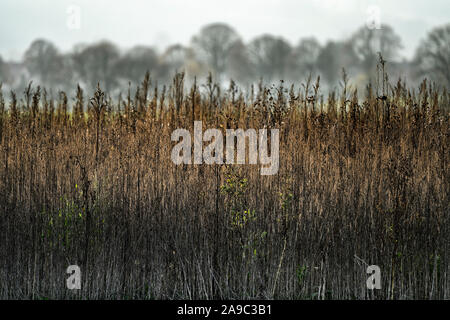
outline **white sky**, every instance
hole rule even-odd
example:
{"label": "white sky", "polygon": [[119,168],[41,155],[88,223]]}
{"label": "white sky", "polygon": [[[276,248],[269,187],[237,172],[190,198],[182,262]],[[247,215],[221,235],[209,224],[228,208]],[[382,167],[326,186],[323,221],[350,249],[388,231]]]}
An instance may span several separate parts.
{"label": "white sky", "polygon": [[[156,46],[161,49],[172,43],[188,44],[191,38],[203,25],[214,22],[230,23],[246,42],[265,32],[284,37],[294,45],[303,37],[316,36],[322,44],[329,39],[344,39],[368,20],[367,8],[373,4],[380,8],[380,22],[390,24],[402,38],[404,47],[403,56],[411,57],[420,40],[434,27],[450,22],[450,0],[260,0],[94,0],[0,0],[0,55],[7,60],[19,60],[26,49],[35,38],[44,38],[53,42],[63,51],[69,51],[74,44],[82,42],[89,43],[107,38],[125,49],[138,44]],[[81,28],[76,31],[67,27],[69,16],[67,10],[72,4],[81,8]]]}

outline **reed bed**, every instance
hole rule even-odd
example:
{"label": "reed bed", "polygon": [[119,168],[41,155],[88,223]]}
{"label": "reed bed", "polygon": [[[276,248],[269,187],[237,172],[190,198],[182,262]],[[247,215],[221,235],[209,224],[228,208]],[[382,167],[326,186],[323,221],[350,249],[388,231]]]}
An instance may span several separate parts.
{"label": "reed bed", "polygon": [[[449,93],[424,81],[418,90],[408,90],[403,82],[391,85],[384,76],[378,84],[359,94],[349,86],[345,75],[341,89],[326,96],[320,94],[320,81],[308,81],[298,87],[256,85],[244,93],[232,81],[229,90],[221,89],[210,77],[202,84],[196,82],[190,87],[184,87],[184,75],[175,75],[172,86],[158,88],[147,74],[141,85],[124,96],[112,98],[99,87],[93,97],[87,97],[79,86],[74,94],[61,92],[54,98],[44,88],[29,86],[19,98],[13,91],[0,97],[0,299],[450,299],[450,291],[449,100]],[[277,175],[261,176],[258,165],[175,165],[171,160],[171,134],[177,127],[192,130],[195,119],[203,121],[204,128],[276,128],[280,130],[280,166]],[[79,264],[82,272],[82,290],[67,290],[66,267]],[[366,288],[367,265],[378,265],[381,270],[381,289],[370,290]]]}

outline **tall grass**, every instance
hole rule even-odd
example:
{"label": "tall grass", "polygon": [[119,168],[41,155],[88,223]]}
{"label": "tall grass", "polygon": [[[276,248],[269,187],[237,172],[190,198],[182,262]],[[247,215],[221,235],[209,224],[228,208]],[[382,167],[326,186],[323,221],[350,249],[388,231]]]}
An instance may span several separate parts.
{"label": "tall grass", "polygon": [[[123,98],[112,99],[98,87],[93,98],[85,97],[79,86],[74,96],[61,92],[55,101],[43,88],[29,86],[21,100],[11,91],[9,101],[0,95],[0,297],[4,299],[214,299],[282,298],[287,299],[450,299],[449,213],[449,93],[424,82],[416,93],[400,82],[392,87],[384,76],[375,87],[368,86],[363,100],[348,85],[345,75],[342,90],[320,97],[320,81],[307,81],[300,89],[260,86],[244,94],[232,83],[228,91],[223,90],[209,78],[203,86],[194,83],[192,88],[183,88],[184,74],[176,74],[171,88],[153,86],[148,74],[141,86]],[[280,168],[277,175],[262,177],[256,165],[174,165],[171,160],[171,132],[180,127],[193,129],[193,120],[202,120],[205,128],[280,128]],[[82,290],[66,290],[66,267],[78,263],[82,272]],[[381,267],[382,289],[373,291],[366,289],[366,267],[373,264]]]}

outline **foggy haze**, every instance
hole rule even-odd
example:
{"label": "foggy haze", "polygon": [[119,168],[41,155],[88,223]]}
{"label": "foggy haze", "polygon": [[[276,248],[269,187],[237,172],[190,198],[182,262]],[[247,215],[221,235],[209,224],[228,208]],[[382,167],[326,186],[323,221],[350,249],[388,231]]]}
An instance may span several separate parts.
{"label": "foggy haze", "polygon": [[[52,42],[63,51],[70,51],[76,43],[89,43],[106,39],[125,49],[138,45],[155,46],[161,51],[170,44],[179,43],[187,45],[192,37],[204,25],[215,22],[221,22],[231,25],[246,42],[257,36],[266,33],[284,37],[293,45],[297,45],[300,38],[315,36],[323,45],[328,39],[341,40],[351,35],[354,30],[365,23],[368,17],[367,8],[374,5],[380,8],[380,22],[390,25],[399,34],[403,41],[403,49],[399,52],[404,57],[411,58],[417,45],[433,27],[448,22],[450,7],[449,0],[433,0],[431,6],[429,1],[348,0],[344,1],[330,0],[320,0],[298,1],[294,0],[240,1],[236,0],[222,1],[201,0],[191,1],[177,0],[155,1],[130,0],[126,1],[50,0],[2,0],[0,4],[0,55],[5,60],[19,61],[31,42],[37,38],[44,38]],[[72,30],[67,27],[68,15],[67,11],[70,6],[78,6],[81,10],[81,22],[80,29]]]}

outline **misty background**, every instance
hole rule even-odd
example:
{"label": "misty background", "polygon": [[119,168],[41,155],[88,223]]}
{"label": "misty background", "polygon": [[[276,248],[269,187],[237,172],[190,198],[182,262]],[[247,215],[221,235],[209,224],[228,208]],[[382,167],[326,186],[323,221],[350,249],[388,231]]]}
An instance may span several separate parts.
{"label": "misty background", "polygon": [[284,1],[279,0],[257,1],[183,1],[179,0],[159,1],[97,1],[3,0],[0,5],[0,80],[3,90],[23,90],[29,82],[50,88],[55,92],[62,90],[73,92],[78,84],[90,93],[98,83],[111,94],[127,90],[128,85],[139,85],[148,69],[153,80],[161,85],[170,85],[175,72],[182,71],[188,84],[196,77],[202,82],[210,72],[216,81],[226,87],[232,79],[243,88],[260,81],[277,84],[281,79],[288,83],[301,84],[310,74],[314,79],[320,75],[323,90],[338,88],[344,67],[353,86],[362,88],[375,79],[379,51],[386,61],[391,82],[401,79],[414,88],[425,77],[442,86],[450,87],[450,2],[442,0],[428,1],[378,1],[336,0]]}

